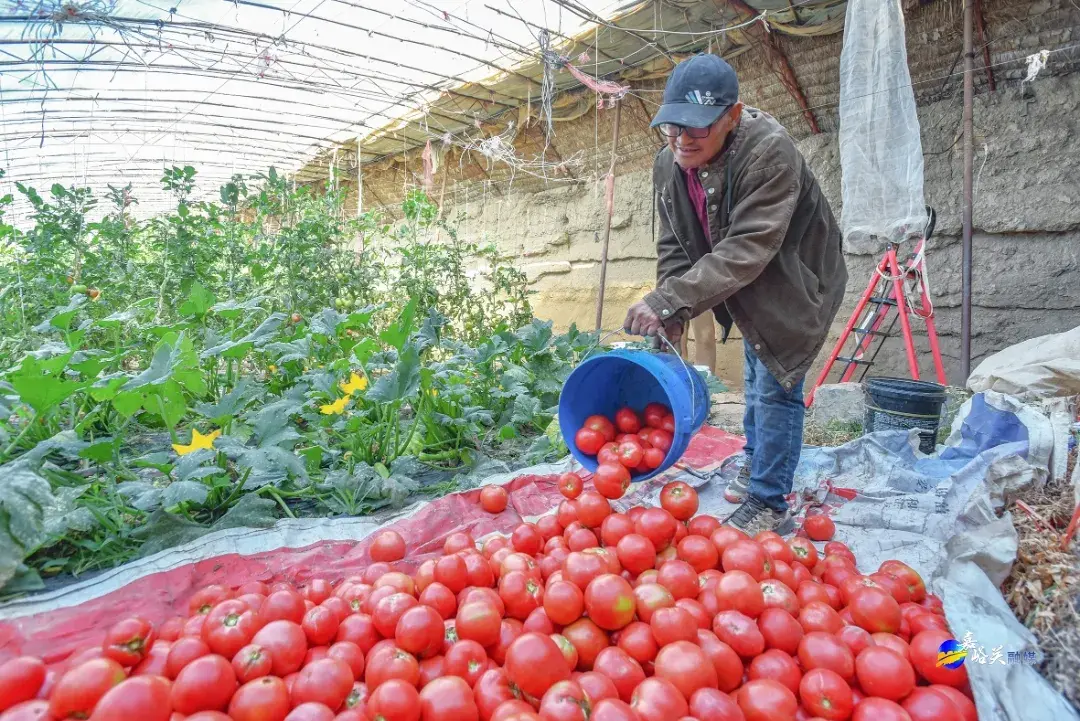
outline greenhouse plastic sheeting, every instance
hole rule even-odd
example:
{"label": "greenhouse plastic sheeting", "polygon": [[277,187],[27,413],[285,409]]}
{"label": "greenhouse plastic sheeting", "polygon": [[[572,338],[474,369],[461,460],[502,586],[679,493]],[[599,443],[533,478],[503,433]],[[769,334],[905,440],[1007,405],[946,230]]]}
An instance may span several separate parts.
{"label": "greenhouse plastic sheeting", "polygon": [[898,243],[921,235],[927,219],[924,200],[924,164],[916,104],[908,67],[903,13],[898,0],[850,0],[847,6],[843,47],[840,62],[839,137],[841,165],[842,227],[846,247],[856,253],[880,252],[890,242]]}
{"label": "greenhouse plastic sheeting", "polygon": [[[813,505],[826,509],[838,524],[836,538],[852,547],[864,572],[873,570],[884,560],[895,557],[914,566],[943,600],[946,616],[958,639],[967,639],[986,652],[985,661],[998,649],[1004,658],[1038,649],[1034,637],[1016,620],[997,588],[1015,560],[1017,538],[1008,514],[998,517],[1005,493],[1045,481],[1053,439],[1049,421],[1006,395],[986,391],[964,406],[945,445],[930,457],[919,452],[917,433],[878,432],[836,448],[804,448],[791,501],[801,515]],[[507,533],[522,519],[532,519],[553,509],[560,499],[555,478],[569,466],[567,461],[489,477],[483,484],[504,484],[511,492],[511,507],[497,516],[479,510],[478,489],[419,504],[392,515],[364,518],[280,521],[273,529],[222,532],[130,564],[81,584],[0,606],[0,661],[19,653],[36,653],[56,664],[78,649],[100,642],[106,628],[121,613],[135,610],[155,622],[184,611],[188,599],[200,585],[286,579],[300,583],[317,576],[334,579],[355,573],[370,562],[365,537],[382,526],[396,529],[406,537],[409,557],[402,567],[410,570],[439,551],[447,534],[468,529],[477,539],[491,532]],[[1049,686],[1032,664],[979,663],[974,652],[966,663],[981,719],[1017,721],[1080,720],[1075,710]],[[737,472],[743,439],[707,426],[696,436],[679,467],[639,485],[613,504],[623,510],[638,503],[657,503],[661,486],[676,476],[698,488],[702,511],[722,518],[734,508],[723,499],[723,487]]]}

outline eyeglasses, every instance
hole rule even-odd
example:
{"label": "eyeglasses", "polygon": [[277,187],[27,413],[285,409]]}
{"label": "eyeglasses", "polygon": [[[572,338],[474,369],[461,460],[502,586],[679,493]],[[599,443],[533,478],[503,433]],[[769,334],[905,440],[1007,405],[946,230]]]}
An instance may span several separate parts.
{"label": "eyeglasses", "polygon": [[662,135],[671,138],[678,138],[684,131],[690,138],[697,139],[703,139],[709,136],[713,126],[711,125],[703,128],[687,127],[671,123],[661,123],[658,127]]}

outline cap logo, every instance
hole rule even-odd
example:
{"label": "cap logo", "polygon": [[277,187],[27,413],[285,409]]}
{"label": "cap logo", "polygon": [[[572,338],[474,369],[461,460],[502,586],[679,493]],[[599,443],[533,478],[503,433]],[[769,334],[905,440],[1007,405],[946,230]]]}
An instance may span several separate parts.
{"label": "cap logo", "polygon": [[711,95],[711,91],[705,91],[704,97],[699,90],[695,90],[684,95],[687,102],[700,105],[712,106],[716,103],[715,99]]}

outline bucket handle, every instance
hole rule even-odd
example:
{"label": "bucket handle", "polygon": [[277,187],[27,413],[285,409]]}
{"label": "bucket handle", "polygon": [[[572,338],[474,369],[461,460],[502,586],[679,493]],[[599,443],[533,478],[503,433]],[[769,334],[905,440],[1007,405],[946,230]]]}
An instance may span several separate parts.
{"label": "bucket handle", "polygon": [[[690,366],[666,336],[663,328],[657,334],[661,341],[666,344],[671,351],[682,363],[686,372],[690,386],[691,408],[691,423],[696,417],[696,394],[693,392],[694,384],[693,374],[697,372]],[[619,329],[610,331],[599,337],[595,343],[583,354],[579,363],[589,357],[592,353],[603,341],[620,332],[625,333],[625,329]]]}

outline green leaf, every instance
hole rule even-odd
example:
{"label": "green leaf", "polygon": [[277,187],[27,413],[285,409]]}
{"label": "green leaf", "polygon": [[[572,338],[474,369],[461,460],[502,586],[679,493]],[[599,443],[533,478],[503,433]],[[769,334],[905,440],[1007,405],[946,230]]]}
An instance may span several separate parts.
{"label": "green leaf", "polygon": [[119,372],[103,377],[94,383],[89,392],[92,398],[96,401],[101,402],[113,399],[130,378],[125,373]]}
{"label": "green leaf", "polygon": [[120,326],[125,323],[135,320],[137,316],[135,309],[129,309],[124,311],[114,313],[102,319],[96,321],[97,325],[104,328],[111,328]]}
{"label": "green leaf", "polygon": [[122,437],[101,437],[94,440],[91,444],[84,448],[79,453],[80,457],[100,463],[104,463],[111,462],[117,453],[122,441]]}
{"label": "green leaf", "polygon": [[548,348],[553,335],[552,329],[553,321],[541,321],[538,319],[534,319],[530,324],[521,328],[513,334],[519,339],[525,348],[531,355],[542,351]]}
{"label": "green leaf", "polygon": [[261,347],[270,342],[287,317],[284,313],[274,313],[260,324],[256,329],[238,340],[225,342],[204,350],[201,355],[203,359],[213,357],[240,358],[247,354],[254,347]]}
{"label": "green leaf", "polygon": [[370,386],[365,397],[370,401],[376,403],[389,403],[402,401],[415,395],[420,383],[420,361],[419,354],[415,347],[409,346],[401,352],[397,363],[391,372],[378,378],[375,383]]}
{"label": "green leaf", "polygon": [[417,304],[417,299],[413,297],[402,311],[398,319],[378,336],[386,344],[401,352],[411,332]]}
{"label": "green leaf", "polygon": [[227,393],[216,403],[199,403],[194,406],[194,411],[198,414],[209,420],[216,426],[222,426],[235,417],[256,397],[257,389],[248,376],[244,376],[237,383],[233,390]]}
{"label": "green leaf", "polygon": [[162,506],[167,509],[184,502],[189,502],[201,505],[206,501],[210,489],[202,483],[192,480],[171,482],[162,492]]}
{"label": "green leaf", "polygon": [[0,589],[16,575],[25,557],[46,540],[45,523],[45,510],[54,505],[55,501],[50,483],[23,459],[0,467]]}
{"label": "green leaf", "polygon": [[145,401],[146,394],[138,390],[133,391],[123,391],[116,393],[112,399],[113,408],[125,418],[129,418],[141,409]]}
{"label": "green leaf", "polygon": [[216,446],[234,461],[243,474],[249,472],[244,485],[245,489],[253,489],[268,485],[279,485],[290,477],[307,479],[307,473],[302,459],[290,450],[275,446],[253,448],[245,446],[229,436],[222,436]]}
{"label": "green leaf", "polygon": [[242,302],[230,301],[215,304],[208,310],[216,315],[228,320],[234,319],[243,315],[257,310],[261,310],[261,303],[266,299],[262,296],[256,296]]}
{"label": "green leaf", "polygon": [[69,303],[65,306],[55,308],[45,320],[33,329],[37,332],[48,332],[52,327],[63,331],[68,331],[71,322],[74,318],[78,311],[87,301],[87,297],[82,294],[78,294],[71,296]]}
{"label": "green leaf", "polygon": [[175,466],[176,481],[196,481],[205,478],[225,473],[225,471],[215,463],[216,452],[206,449],[200,449],[180,457]]}
{"label": "green leaf", "polygon": [[158,451],[136,458],[129,463],[135,467],[143,467],[155,469],[167,476],[173,471],[173,465],[170,461],[170,453],[166,451]]}
{"label": "green leaf", "polygon": [[277,364],[282,365],[289,362],[307,359],[311,353],[309,337],[306,336],[287,343],[277,342],[267,344],[264,349],[274,359]]}
{"label": "green leaf", "polygon": [[143,404],[144,410],[161,418],[170,427],[174,427],[182,421],[188,409],[181,386],[175,381],[168,381],[162,386],[155,387],[154,392],[146,394]]}
{"label": "green leaf", "polygon": [[70,355],[48,361],[41,361],[29,355],[23,359],[18,369],[8,374],[7,380],[23,402],[33,408],[39,415],[44,413],[86,387],[87,383],[67,380],[62,376],[62,370]]}
{"label": "green leaf", "polygon": [[187,299],[181,306],[179,310],[180,314],[184,316],[192,316],[202,319],[216,302],[216,297],[199,282],[195,281],[190,290]]}

